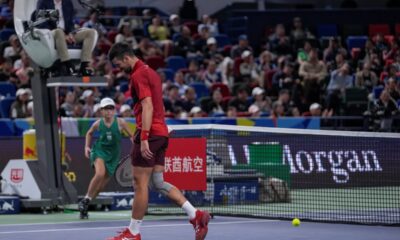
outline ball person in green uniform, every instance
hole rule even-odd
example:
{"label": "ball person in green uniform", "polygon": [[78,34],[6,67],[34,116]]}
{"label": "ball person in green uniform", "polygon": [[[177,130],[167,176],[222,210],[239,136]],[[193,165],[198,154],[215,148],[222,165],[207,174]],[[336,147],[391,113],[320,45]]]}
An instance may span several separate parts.
{"label": "ball person in green uniform", "polygon": [[[120,143],[122,135],[121,130],[126,131],[132,141],[133,134],[124,119],[115,116],[115,102],[110,98],[103,98],[100,103],[101,111],[103,117],[95,122],[93,124],[86,134],[85,150],[85,156],[90,159],[91,164],[95,170],[95,174],[90,182],[86,196],[79,203],[80,218],[83,219],[88,218],[88,206],[91,200],[94,199],[105,186],[114,173],[119,162],[121,149]],[[99,137],[92,147],[90,147],[93,134],[95,131],[99,131]]]}

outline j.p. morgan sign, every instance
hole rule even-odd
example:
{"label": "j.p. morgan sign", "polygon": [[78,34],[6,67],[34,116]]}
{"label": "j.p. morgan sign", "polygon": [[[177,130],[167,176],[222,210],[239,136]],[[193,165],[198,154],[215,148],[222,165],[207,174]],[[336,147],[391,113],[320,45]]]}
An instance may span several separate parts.
{"label": "j.p. morgan sign", "polygon": [[248,163],[250,159],[248,145],[254,142],[277,142],[283,147],[283,154],[282,163],[290,166],[290,170],[292,181],[292,187],[297,188],[339,187],[366,186],[383,186],[398,185],[400,181],[400,158],[397,152],[400,147],[400,140],[396,139],[357,137],[325,136],[301,136],[293,134],[286,135],[271,134],[267,136],[263,136],[229,137],[228,142],[230,153],[230,158],[233,163]]}

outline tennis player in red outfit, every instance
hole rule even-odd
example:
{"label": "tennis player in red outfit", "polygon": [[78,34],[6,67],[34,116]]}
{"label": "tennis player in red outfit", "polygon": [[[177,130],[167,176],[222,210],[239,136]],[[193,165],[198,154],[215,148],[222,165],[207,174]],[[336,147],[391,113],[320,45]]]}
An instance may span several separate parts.
{"label": "tennis player in red outfit", "polygon": [[210,219],[210,214],[206,211],[197,210],[183,195],[180,190],[163,179],[164,163],[164,158],[168,143],[168,131],[164,117],[164,109],[162,97],[162,83],[160,78],[156,72],[136,57],[131,47],[124,43],[116,43],[111,48],[109,54],[109,59],[122,70],[131,71],[130,84],[130,89],[132,97],[134,101],[134,113],[136,118],[137,128],[134,139],[134,144],[132,154],[132,159],[135,196],[133,204],[131,224],[126,229],[117,236],[109,239],[112,240],[121,240],[125,239],[136,240],[141,240],[140,228],[144,216],[148,206],[148,194],[149,188],[156,190],[161,193],[182,208],[187,214],[191,223],[195,230],[195,240],[204,240],[208,231],[208,223]]}

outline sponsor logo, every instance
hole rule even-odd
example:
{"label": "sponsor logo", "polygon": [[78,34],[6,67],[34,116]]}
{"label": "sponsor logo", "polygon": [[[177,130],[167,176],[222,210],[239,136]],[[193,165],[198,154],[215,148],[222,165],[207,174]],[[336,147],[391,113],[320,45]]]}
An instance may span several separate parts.
{"label": "sponsor logo", "polygon": [[21,168],[13,168],[11,169],[10,180],[14,183],[19,183],[23,181],[24,175],[24,170]]}

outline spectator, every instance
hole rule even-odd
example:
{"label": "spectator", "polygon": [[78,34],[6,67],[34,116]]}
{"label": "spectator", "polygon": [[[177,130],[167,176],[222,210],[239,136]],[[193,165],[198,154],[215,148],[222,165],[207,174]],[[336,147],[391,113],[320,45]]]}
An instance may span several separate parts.
{"label": "spectator", "polygon": [[194,107],[190,110],[189,117],[194,118],[199,118],[204,116],[204,114],[201,108],[197,106]]}
{"label": "spectator", "polygon": [[196,102],[196,93],[194,88],[190,87],[189,87],[185,90],[184,95],[184,97],[182,101],[182,107],[184,111],[189,112],[190,112],[191,109],[197,105]]}
{"label": "spectator", "polygon": [[136,49],[138,46],[138,44],[135,37],[132,32],[131,27],[127,21],[126,23],[122,24],[119,29],[119,33],[117,34],[115,39],[115,43],[124,42],[129,43],[127,44],[131,45],[132,49]]}
{"label": "spectator", "polygon": [[151,38],[152,39],[156,41],[157,45],[163,48],[164,52],[164,57],[170,56],[169,55],[169,54],[172,48],[172,41],[168,39],[170,36],[170,32],[168,28],[164,25],[159,16],[153,17],[152,24],[148,26],[148,31]]}
{"label": "spectator", "polygon": [[232,59],[239,58],[241,57],[243,52],[247,50],[248,51],[252,52],[252,49],[250,45],[249,44],[247,35],[243,35],[245,34],[238,36],[238,44],[232,47],[231,53],[231,57]]}
{"label": "spectator", "polygon": [[230,118],[236,118],[237,116],[237,110],[235,106],[229,106],[227,110],[227,117]]}
{"label": "spectator", "polygon": [[83,105],[80,103],[78,103],[74,105],[74,107],[72,115],[73,118],[82,118],[84,115]]}
{"label": "spectator", "polygon": [[396,55],[395,60],[392,65],[396,67],[397,72],[400,72],[400,53]]}
{"label": "spectator", "polygon": [[307,112],[302,115],[306,116],[317,117],[321,117],[321,116],[326,118],[327,117],[331,117],[333,113],[333,110],[328,111],[326,108],[323,112],[322,110],[322,106],[318,103],[312,103],[309,108],[309,112]]}
{"label": "spectator", "polygon": [[83,117],[88,118],[93,116],[93,107],[95,103],[95,99],[93,90],[88,89],[84,91],[81,97],[81,101],[82,99],[84,103],[83,108],[83,113],[84,111]]}
{"label": "spectator", "polygon": [[119,114],[120,112],[120,117],[125,118],[129,118],[133,117],[132,110],[132,109],[128,104],[124,104],[120,107]]}
{"label": "spectator", "polygon": [[279,93],[277,101],[283,106],[284,110],[284,115],[286,115],[286,113],[289,113],[289,109],[291,108],[293,104],[292,104],[289,90],[285,89],[283,89],[279,91]]}
{"label": "spectator", "polygon": [[283,102],[277,101],[273,102],[272,107],[272,112],[270,116],[271,118],[275,119],[281,117],[283,117],[285,114],[285,109],[282,103]]}
{"label": "spectator", "polygon": [[[13,62],[11,58],[6,58],[2,64],[1,62],[0,71],[0,82],[9,81],[10,79],[10,77],[14,69],[13,68]],[[15,86],[17,83],[18,82],[15,82]],[[14,74],[15,76],[15,73]]]}
{"label": "spectator", "polygon": [[379,119],[380,119],[380,130],[387,131],[391,131],[393,116],[397,114],[398,110],[398,108],[396,102],[390,96],[389,92],[387,90],[383,90],[381,94],[379,99],[376,103],[373,109],[373,112],[375,116]]}
{"label": "spectator", "polygon": [[170,21],[170,27],[169,25],[170,31],[172,36],[177,33],[181,33],[182,31],[183,26],[181,25],[179,16],[176,14],[172,14],[169,19]]}
{"label": "spectator", "polygon": [[248,99],[248,95],[247,88],[244,86],[240,86],[237,91],[237,95],[229,102],[229,106],[234,106],[238,113],[239,112],[247,112],[250,105]]}
{"label": "spectator", "polygon": [[399,82],[398,82],[393,78],[389,78],[389,80],[387,82],[386,87],[385,87],[389,94],[391,98],[393,98],[396,102],[400,100],[400,91]]}
{"label": "spectator", "polygon": [[258,109],[260,113],[270,113],[271,111],[271,99],[267,97],[265,97],[265,92],[262,88],[258,87],[257,87],[252,90],[252,95],[254,99],[254,101],[252,105],[249,107],[253,106],[257,106]]}
{"label": "spectator", "polygon": [[177,38],[174,43],[174,47],[173,49],[174,55],[179,55],[183,57],[193,56],[195,55],[195,51],[193,41],[191,35],[190,29],[186,26],[181,27],[181,33]]}
{"label": "spectator", "polygon": [[371,92],[374,86],[375,87],[376,86],[378,82],[378,78],[374,72],[372,71],[371,70],[371,63],[367,61],[363,64],[363,68],[356,73],[355,86],[359,88],[363,88],[368,89],[369,92]]}
{"label": "spectator", "polygon": [[19,82],[17,84],[18,87],[21,88],[30,88],[31,86],[31,78],[32,78],[34,74],[34,70],[31,66],[31,61],[28,55],[24,52],[22,52],[21,55],[21,65],[18,69],[17,68],[15,73],[18,78]]}
{"label": "spectator", "polygon": [[295,17],[293,20],[293,28],[291,32],[291,38],[295,41],[301,41],[307,39],[314,38],[314,37],[308,30],[304,28],[302,21],[303,20],[299,17]]}
{"label": "spectator", "polygon": [[200,30],[199,35],[198,37],[194,43],[195,50],[198,52],[202,52],[204,48],[205,48],[207,44],[207,40],[211,37],[209,29],[207,26],[203,26]]}
{"label": "spectator", "polygon": [[198,68],[198,64],[196,60],[191,60],[189,64],[188,70],[184,77],[187,84],[189,84],[197,82],[202,82],[201,74],[199,72]]}
{"label": "spectator", "polygon": [[390,48],[388,49],[383,50],[382,55],[384,61],[391,60],[395,60],[395,57],[399,55],[399,47],[398,42],[397,40],[393,40],[390,44]]}
{"label": "spectator", "polygon": [[128,23],[131,28],[131,32],[132,31],[136,29],[143,29],[143,23],[141,19],[137,14],[137,10],[133,7],[129,7],[127,11],[127,15],[122,18],[121,19],[118,25],[118,28],[121,28],[122,25],[126,23]]}
{"label": "spectator", "polygon": [[275,30],[275,31],[269,38],[269,40],[267,48],[268,49],[278,55],[288,55],[292,54],[292,48],[291,43],[289,38],[286,34],[285,26],[282,24],[277,24]]}
{"label": "spectator", "polygon": [[22,50],[22,48],[18,38],[16,34],[14,34],[9,37],[9,42],[10,46],[9,46],[4,49],[3,56],[4,58],[13,57],[13,58],[18,57],[20,53]]}
{"label": "spectator", "polygon": [[216,36],[219,32],[218,27],[218,23],[216,19],[213,19],[211,18],[207,15],[203,15],[202,17],[201,24],[198,25],[198,31],[199,35],[201,31],[204,27],[207,27],[211,36]]}
{"label": "spectator", "polygon": [[320,102],[320,93],[321,85],[327,74],[326,65],[321,61],[319,61],[317,52],[315,49],[311,49],[309,56],[309,60],[301,65],[299,70],[299,74],[303,79],[305,99],[307,104],[311,104],[313,102]]}
{"label": "spectator", "polygon": [[328,109],[333,109],[335,114],[338,114],[340,110],[340,103],[343,96],[346,88],[351,88],[353,85],[353,78],[350,74],[350,68],[348,64],[345,64],[340,68],[336,70],[332,71],[331,76],[329,83],[327,87],[327,94]]}
{"label": "spectator", "polygon": [[308,61],[308,56],[312,48],[312,46],[310,42],[305,40],[303,48],[298,50],[297,55],[297,60],[299,64],[302,64]]}
{"label": "spectator", "polygon": [[153,40],[160,41],[166,41],[170,35],[170,32],[168,28],[164,25],[159,16],[157,16],[152,19],[152,24],[148,26],[148,29],[150,36]]}
{"label": "spectator", "polygon": [[182,110],[182,103],[181,99],[179,95],[179,89],[177,86],[173,85],[171,85],[167,90],[167,98],[164,98],[164,105],[166,114],[171,115],[178,115]]}
{"label": "spectator", "polygon": [[221,74],[222,78],[222,82],[227,85],[230,89],[232,89],[234,84],[234,72],[233,70],[234,64],[233,60],[229,57],[225,57],[221,63],[219,67]]}
{"label": "spectator", "polygon": [[218,53],[217,43],[216,39],[213,37],[211,37],[207,39],[207,44],[205,48],[204,50],[203,48],[203,54],[206,59],[210,59],[215,57],[219,52]]}
{"label": "spectator", "polygon": [[256,105],[251,105],[248,110],[249,114],[250,112],[250,117],[260,117],[261,113],[261,112],[258,106]]}
{"label": "spectator", "polygon": [[372,57],[370,56],[374,53],[376,53],[376,49],[374,44],[372,40],[368,38],[365,44],[364,48],[362,48],[360,52],[358,58],[361,59],[359,60],[364,62],[368,61],[372,62]]}
{"label": "spectator", "polygon": [[278,91],[282,89],[287,89],[291,91],[296,83],[297,78],[294,74],[294,67],[292,63],[288,62],[287,61],[284,65],[283,70],[280,70],[276,72],[273,76],[272,81],[273,87],[277,93]]}
{"label": "spectator", "polygon": [[106,29],[98,20],[98,14],[96,10],[91,10],[89,14],[89,20],[83,23],[82,28],[89,28],[97,30],[99,34],[104,35],[108,34]]}
{"label": "spectator", "polygon": [[29,101],[27,105],[27,110],[26,117],[29,118],[33,118],[34,116],[34,111],[33,113],[34,107],[33,101]]}
{"label": "spectator", "polygon": [[332,38],[334,37],[330,38],[328,47],[324,50],[323,55],[323,61],[326,63],[334,61],[336,56],[338,53],[342,53],[345,57],[347,54],[347,53],[346,49],[342,47],[340,41],[336,38]]}
{"label": "spectator", "polygon": [[203,74],[203,81],[206,85],[207,87],[211,87],[213,83],[218,83],[222,82],[222,78],[221,73],[217,71],[217,66],[215,61],[214,60],[210,60],[204,73]]}
{"label": "spectator", "polygon": [[241,81],[245,83],[250,84],[250,86],[263,86],[264,83],[261,81],[261,77],[258,74],[257,69],[257,65],[255,64],[253,56],[251,52],[246,50],[242,53],[241,57],[243,61],[239,66],[240,76]]}
{"label": "spectator", "polygon": [[273,63],[273,56],[271,52],[267,51],[263,51],[260,55],[257,62],[256,61],[257,66],[257,70],[260,75],[262,75],[266,72],[272,70],[276,68],[276,64]]}
{"label": "spectator", "polygon": [[65,114],[63,117],[70,117],[73,115],[74,107],[76,103],[76,97],[75,92],[71,91],[68,91],[66,95],[64,103],[62,103],[61,108]]}
{"label": "spectator", "polygon": [[388,74],[384,79],[384,81],[385,85],[389,79],[392,78],[396,79],[397,82],[400,82],[400,76],[398,71],[397,70],[396,66],[392,65],[391,64],[388,68]]}
{"label": "spectator", "polygon": [[224,114],[225,112],[226,106],[224,106],[223,101],[223,97],[219,89],[215,89],[212,94],[212,98],[210,102],[208,102],[208,103],[205,110],[208,114],[210,116],[214,115],[215,114]]}
{"label": "spectator", "polygon": [[95,104],[93,108],[93,112],[94,116],[92,117],[97,118],[103,117],[102,116],[100,103],[96,103],[98,104]]}
{"label": "spectator", "polygon": [[183,72],[181,71],[177,71],[175,74],[174,78],[175,82],[174,84],[179,88],[178,93],[179,91],[179,96],[183,97],[185,93],[188,88],[189,88],[188,85],[186,85]]}
{"label": "spectator", "polygon": [[11,104],[10,111],[10,118],[24,118],[28,117],[28,115],[27,104],[30,96],[29,95],[30,92],[29,89],[21,88],[17,90],[16,95],[16,100]]}
{"label": "spectator", "polygon": [[375,46],[377,50],[381,53],[383,52],[387,52],[388,46],[386,42],[382,33],[377,33],[375,37],[374,36],[375,42]]}

